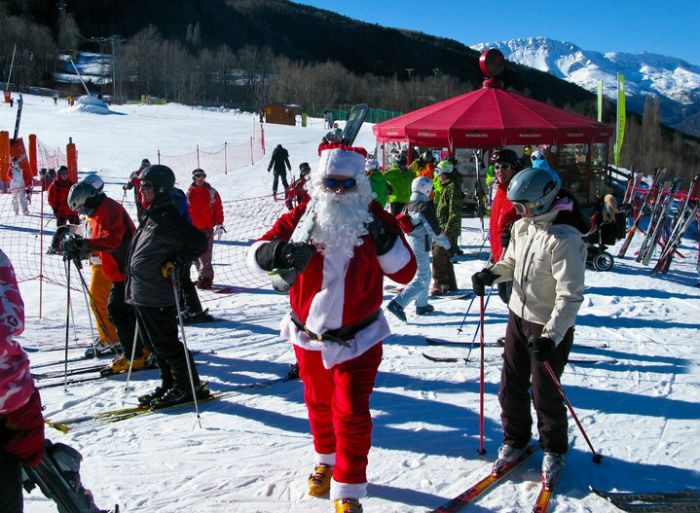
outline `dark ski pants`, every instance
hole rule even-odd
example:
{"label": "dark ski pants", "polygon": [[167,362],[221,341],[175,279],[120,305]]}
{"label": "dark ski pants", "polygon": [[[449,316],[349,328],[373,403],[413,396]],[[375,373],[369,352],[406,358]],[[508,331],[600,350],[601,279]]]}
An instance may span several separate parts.
{"label": "dark ski pants", "polygon": [[286,171],[279,172],[275,170],[272,175],[274,175],[272,189],[274,194],[278,193],[277,192],[279,180],[281,179],[285,192],[289,187],[286,175]]}
{"label": "dark ski pants", "polygon": [[[21,466],[20,462],[15,456],[0,449],[0,512],[5,513],[22,513],[23,509],[23,496],[21,478]],[[3,446],[5,441],[3,436],[0,436],[0,440]]]}
{"label": "dark ski pants", "polygon": [[[531,357],[527,347],[527,338],[531,335],[539,336],[544,326],[521,319],[510,310],[505,338],[504,359],[500,388],[498,396],[502,411],[501,418],[504,433],[503,442],[516,447],[523,447],[530,442],[532,426],[530,402],[530,389],[537,417],[537,426],[540,442],[544,450],[562,454],[566,453],[568,448],[567,423],[567,411],[560,394],[543,363]],[[574,328],[571,328],[549,358],[549,362],[558,379],[563,371],[573,343]]]}
{"label": "dark ski pants", "polygon": [[[166,387],[176,385],[186,390],[190,391],[190,381],[185,353],[183,344],[179,341],[178,334],[179,325],[176,306],[154,307],[139,306],[133,305],[139,329],[139,334],[143,339],[144,347],[154,353],[161,373],[162,384]],[[191,369],[195,387],[200,384],[199,377],[190,352]]]}
{"label": "dark ski pants", "polygon": [[[125,282],[113,282],[108,301],[107,308],[109,319],[115,327],[126,358],[130,359],[133,351],[136,358],[140,358],[144,355],[142,351],[143,345],[143,336],[141,333],[135,341],[134,339],[136,320],[133,307],[125,302]],[[134,351],[134,343],[136,347]]]}
{"label": "dark ski pants", "polygon": [[198,297],[197,289],[191,279],[190,272],[192,263],[183,265],[180,269],[180,302],[183,314],[191,315],[203,312],[202,309],[201,303]]}

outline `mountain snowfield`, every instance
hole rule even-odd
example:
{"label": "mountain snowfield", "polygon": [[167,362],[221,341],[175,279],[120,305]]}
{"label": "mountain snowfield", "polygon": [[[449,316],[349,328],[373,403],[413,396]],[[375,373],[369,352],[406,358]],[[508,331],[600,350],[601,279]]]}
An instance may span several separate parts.
{"label": "mountain snowfield", "polygon": [[[306,496],[306,481],[314,462],[301,382],[272,382],[285,374],[294,357],[291,346],[278,335],[278,323],[289,307],[287,297],[264,287],[232,295],[212,294],[202,296],[217,322],[186,327],[187,344],[196,354],[199,371],[212,390],[231,391],[226,397],[201,405],[201,428],[191,407],[110,423],[84,422],[65,434],[47,427],[47,437],[76,447],[83,455],[82,479],[102,509],[119,503],[123,512],[164,513],[296,512],[329,513],[334,509],[329,499]],[[572,358],[586,361],[568,364],[561,381],[594,447],[605,457],[595,465],[585,441],[570,418],[570,452],[550,509],[556,512],[605,513],[619,510],[588,491],[589,484],[608,491],[671,491],[700,488],[700,335],[700,291],[696,286],[697,240],[685,239],[669,275],[654,277],[632,258],[640,240],[634,241],[626,259],[617,260],[611,272],[586,271],[586,297],[579,314]],[[478,319],[478,300],[472,305],[460,335],[458,331],[470,302],[461,298],[430,299],[437,312],[419,318],[409,306],[407,325],[387,314],[394,333],[384,342],[384,355],[371,405],[374,420],[373,447],[369,457],[369,496],[362,501],[366,512],[407,513],[434,509],[487,474],[500,442],[501,433],[497,395],[501,364],[501,349],[485,348],[484,456],[479,456],[479,349],[427,346],[424,336],[471,342]],[[48,99],[26,96],[21,134],[35,133],[48,146],[63,146],[71,136],[78,146],[81,170],[98,169],[112,198],[122,198],[121,185],[144,156],[155,160],[157,148],[170,155],[191,151],[195,144],[210,146],[247,139],[254,116],[244,113],[218,112],[175,105],[113,106],[121,115],[102,115],[67,110]],[[28,351],[33,365],[55,364],[34,371],[60,370],[67,336],[70,358],[81,354],[90,341],[90,324],[82,293],[72,293],[75,325],[66,332],[66,287],[44,282],[43,316],[39,318],[39,281],[31,280],[20,283],[26,311],[26,330],[19,340]],[[157,371],[135,372],[126,392],[125,375],[64,387],[41,388],[46,419],[60,420],[135,404],[135,397],[157,386]],[[463,511],[530,511],[538,489],[541,453],[534,456],[493,491]],[[324,132],[320,120],[312,120],[309,128],[265,125],[268,151],[279,142],[290,150],[293,169],[306,159],[314,169],[319,159],[315,149]],[[271,175],[266,172],[267,158],[229,176],[211,171],[208,178],[225,199],[269,195]],[[478,219],[464,219],[460,244],[465,253],[455,268],[460,288],[470,290],[470,275],[484,266],[483,235]],[[486,308],[484,337],[488,343],[503,335],[508,310],[494,294]],[[10,195],[0,195],[3,231],[26,241],[35,234],[14,228],[19,222],[9,211]],[[26,496],[26,512],[53,513],[57,508],[37,490]],[[21,244],[3,248],[14,262],[40,256],[26,253]],[[14,126],[14,110],[0,105],[0,127]],[[375,143],[369,125],[363,128],[358,143],[372,149]],[[459,363],[434,363],[421,354],[470,359]],[[268,197],[258,200],[272,210],[282,209]],[[91,360],[69,366],[93,365]],[[51,380],[37,380],[41,387]]]}
{"label": "mountain snowfield", "polygon": [[[471,48],[480,51],[490,48],[498,48],[508,60],[543,71],[578,85],[592,92],[596,91],[598,81],[602,81],[605,95],[616,102],[616,73],[624,74],[628,109],[642,113],[646,95],[657,95],[661,101],[662,121],[671,126],[681,125],[685,119],[700,112],[700,66],[675,58],[647,52],[632,53],[612,52],[601,52],[585,50],[572,43],[554,40],[544,37],[529,37],[500,42],[474,44]],[[694,131],[680,128],[696,135],[700,135],[700,129],[696,119]]]}

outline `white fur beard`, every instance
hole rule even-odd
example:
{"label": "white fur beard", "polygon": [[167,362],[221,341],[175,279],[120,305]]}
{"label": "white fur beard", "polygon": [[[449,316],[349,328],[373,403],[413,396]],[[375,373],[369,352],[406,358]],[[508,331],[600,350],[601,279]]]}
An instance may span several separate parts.
{"label": "white fur beard", "polygon": [[312,235],[312,240],[323,254],[339,251],[345,255],[351,257],[354,251],[354,247],[362,244],[362,236],[368,234],[365,224],[370,222],[372,217],[367,208],[370,200],[362,197],[360,191],[347,191],[343,194],[338,194],[325,190],[316,190],[313,205],[316,223]]}

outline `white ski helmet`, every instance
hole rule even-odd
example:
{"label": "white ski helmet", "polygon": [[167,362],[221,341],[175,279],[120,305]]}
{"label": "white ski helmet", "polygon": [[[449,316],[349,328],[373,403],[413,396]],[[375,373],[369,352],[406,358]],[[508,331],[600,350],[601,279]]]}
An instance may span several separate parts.
{"label": "white ski helmet", "polygon": [[514,175],[507,188],[507,197],[513,204],[519,215],[523,215],[530,210],[535,215],[539,215],[548,211],[561,187],[561,179],[555,171],[541,168],[528,168]]}
{"label": "white ski helmet", "polygon": [[446,173],[448,174],[453,172],[454,170],[454,164],[448,160],[441,160],[437,165],[435,170],[437,174],[441,174]]}
{"label": "white ski helmet", "polygon": [[416,178],[412,182],[411,187],[411,191],[415,193],[420,193],[428,197],[433,190],[433,183],[430,179],[425,176],[421,176]]}
{"label": "white ski helmet", "polygon": [[380,168],[379,167],[379,162],[375,159],[367,159],[365,163],[365,172],[368,172],[372,170]]}
{"label": "white ski helmet", "polygon": [[85,215],[91,215],[94,211],[96,206],[91,205],[89,200],[97,196],[103,191],[104,183],[102,179],[96,174],[93,173],[88,175],[82,180],[71,187],[67,199],[67,203],[71,209]]}

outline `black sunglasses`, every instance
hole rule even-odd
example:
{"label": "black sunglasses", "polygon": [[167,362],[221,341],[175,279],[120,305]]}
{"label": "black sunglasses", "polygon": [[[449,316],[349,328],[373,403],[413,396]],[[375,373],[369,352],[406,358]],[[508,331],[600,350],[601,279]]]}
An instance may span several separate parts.
{"label": "black sunglasses", "polygon": [[145,189],[152,189],[154,188],[154,184],[150,183],[143,183],[140,185],[140,189],[144,190]]}
{"label": "black sunglasses", "polygon": [[197,173],[199,174],[194,174],[193,177],[195,178],[199,178],[206,177],[206,175],[201,173]]}
{"label": "black sunglasses", "polygon": [[356,185],[356,180],[353,178],[349,178],[340,180],[333,178],[326,178],[324,182],[325,187],[329,189],[337,191],[341,188],[345,190],[354,188]]}

